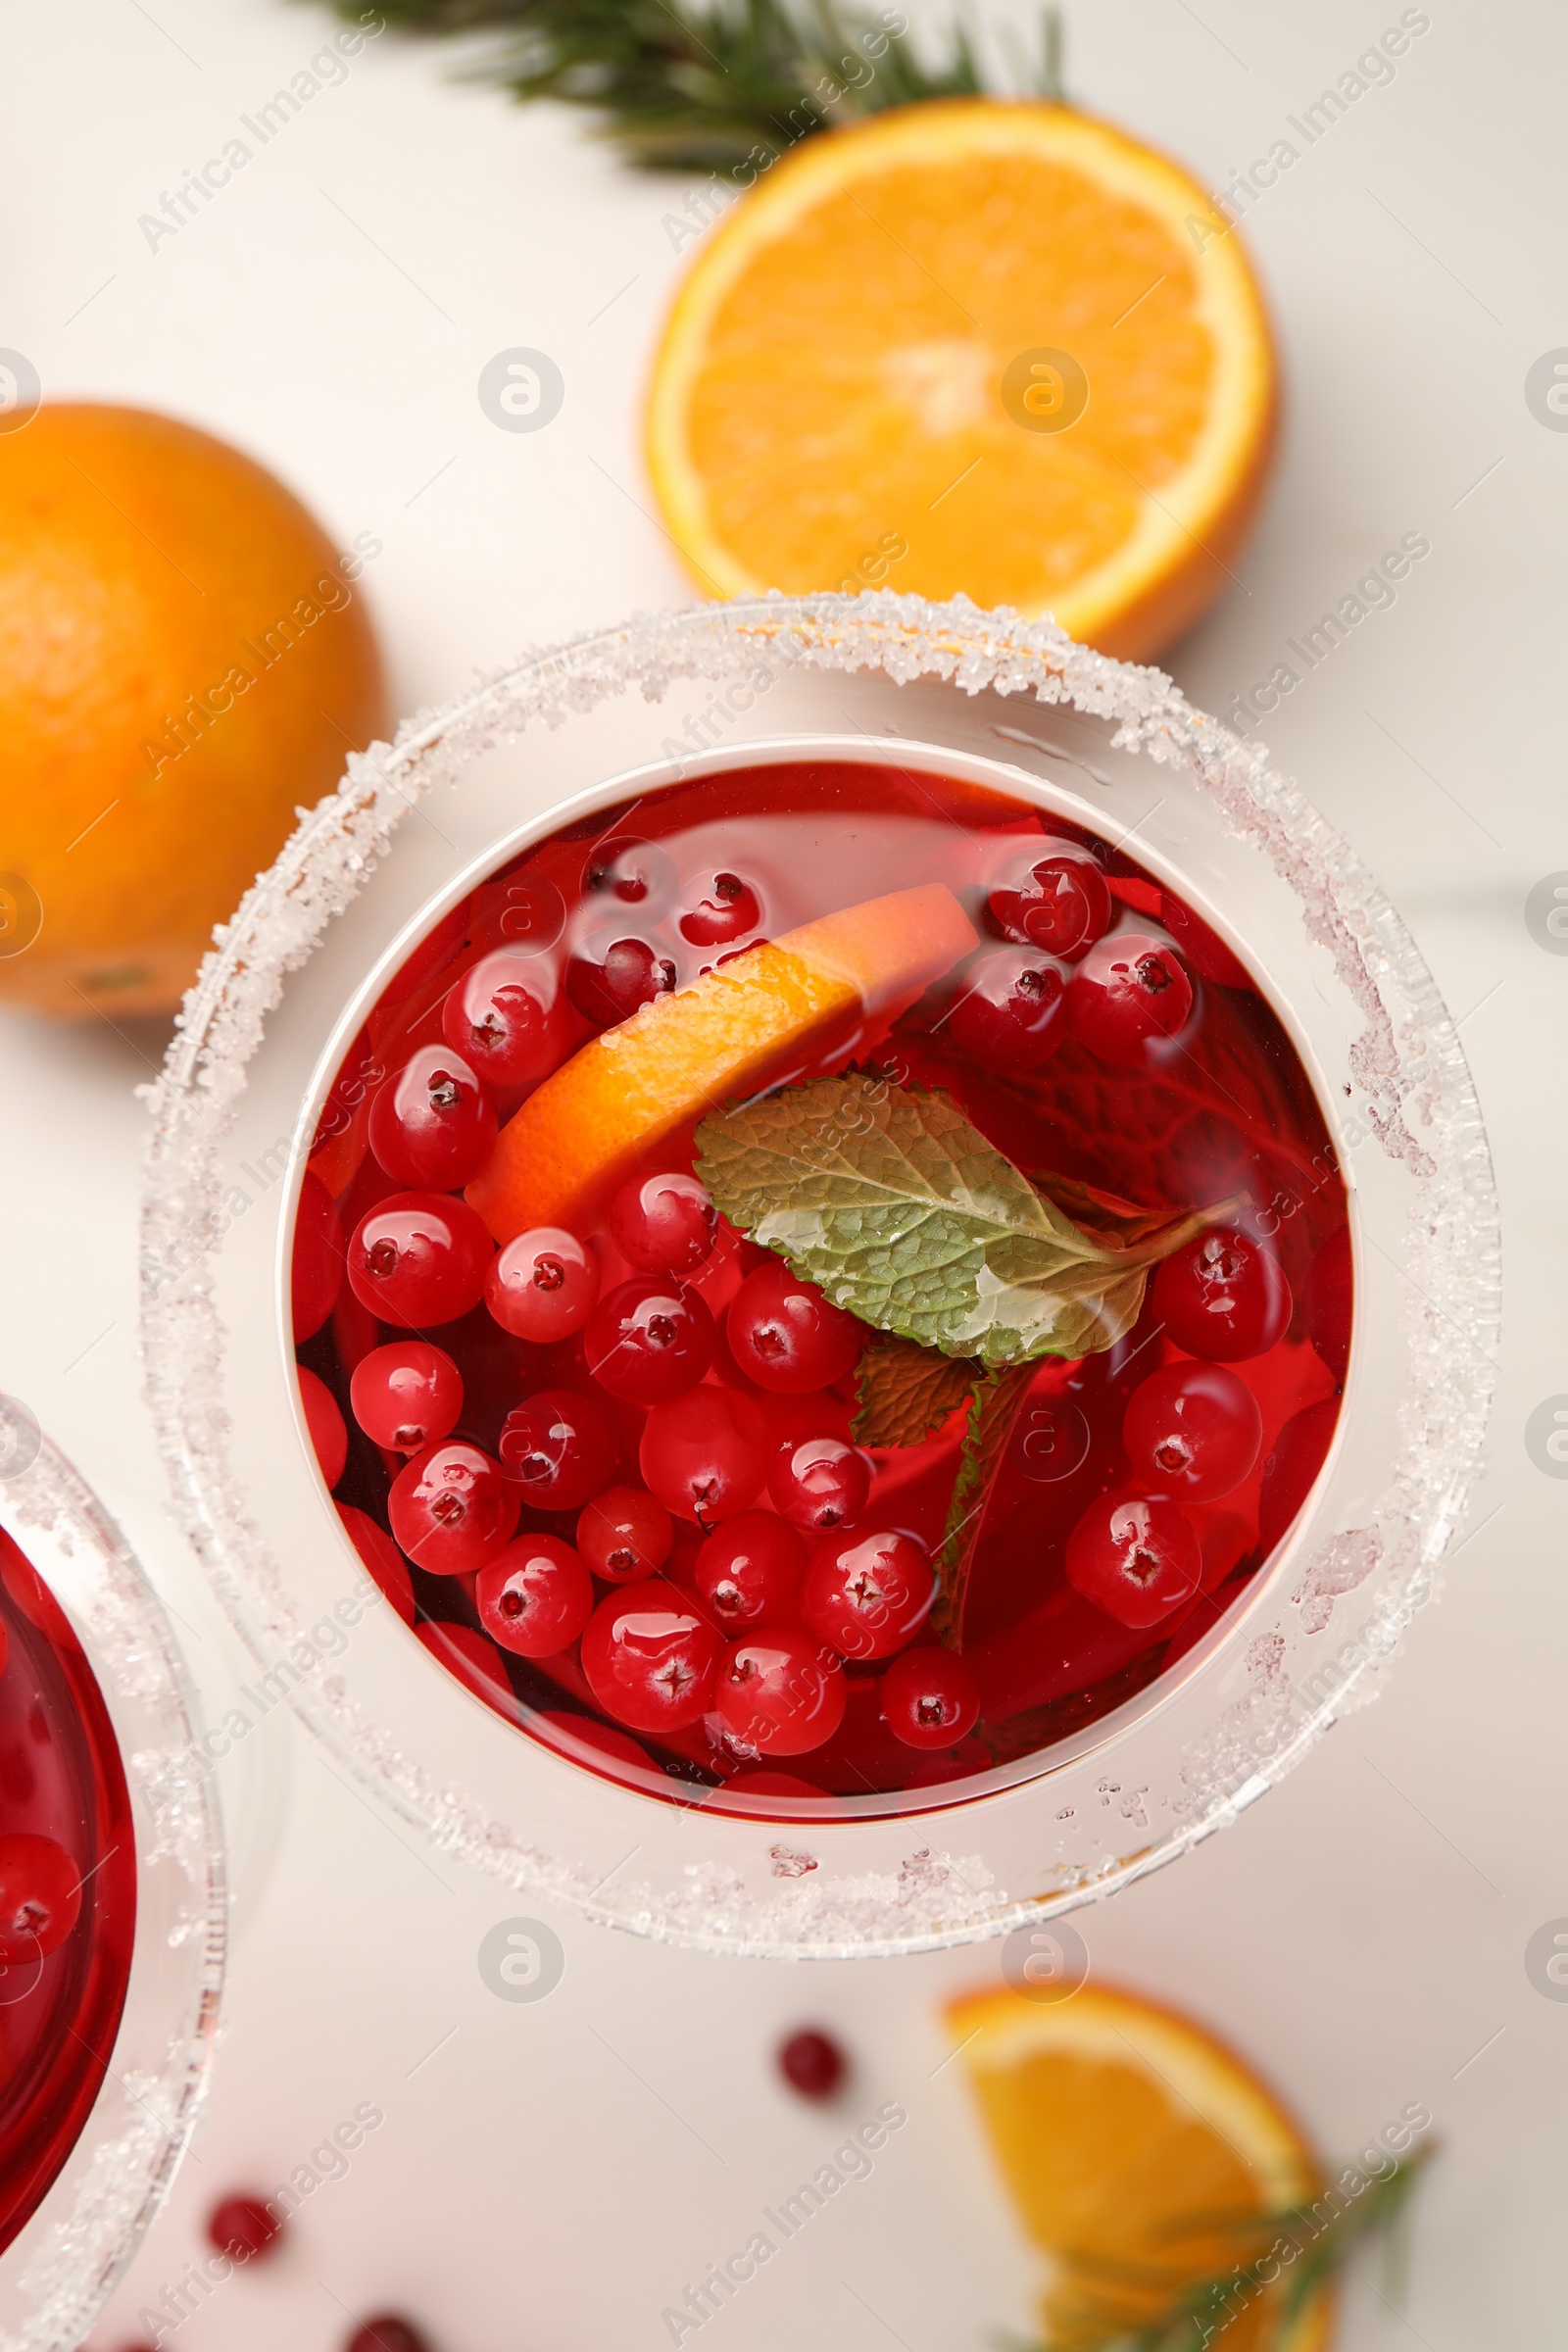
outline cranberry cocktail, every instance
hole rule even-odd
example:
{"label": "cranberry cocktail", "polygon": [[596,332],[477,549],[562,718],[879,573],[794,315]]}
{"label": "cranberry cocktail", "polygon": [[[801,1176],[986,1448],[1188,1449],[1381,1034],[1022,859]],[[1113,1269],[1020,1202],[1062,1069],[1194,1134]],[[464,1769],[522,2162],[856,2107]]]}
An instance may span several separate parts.
{"label": "cranberry cocktail", "polygon": [[1130,1699],[1216,1626],[1289,1531],[1329,1450],[1349,1350],[1351,1281],[1346,1195],[1311,1082],[1281,1021],[1238,956],[1166,884],[1089,829],[990,790],[897,768],[818,761],[739,769],[675,786],[563,828],[495,874],[439,922],[387,985],[334,1075],[295,1217],[292,1298],[303,1413],[349,1538],[425,1649],[522,1731],[608,1774],[690,1802],[722,1788],[760,1811],[773,1798],[860,1798],[961,1782],[1038,1754]]}
{"label": "cranberry cocktail", "polygon": [[73,2149],[104,2080],[124,2001],[135,1924],[135,1857],[126,1782],[103,1699],[81,1648],[58,1604],[12,1539],[0,1530],[0,2249],[12,2241],[38,2205]]}

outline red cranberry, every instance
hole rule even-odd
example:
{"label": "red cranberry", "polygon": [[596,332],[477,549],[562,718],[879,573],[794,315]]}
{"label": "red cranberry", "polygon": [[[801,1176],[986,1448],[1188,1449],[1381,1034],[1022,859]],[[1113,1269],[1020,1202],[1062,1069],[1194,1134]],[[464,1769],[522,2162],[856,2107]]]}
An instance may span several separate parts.
{"label": "red cranberry", "polygon": [[659,906],[673,898],[677,885],[676,871],[667,854],[656,844],[628,835],[610,837],[592,849],[584,872],[584,889],[590,893],[611,895],[623,904]]}
{"label": "red cranberry", "polygon": [[357,1424],[375,1445],[397,1451],[411,1454],[450,1434],[463,1409],[464,1384],[456,1363],[445,1351],[422,1341],[407,1340],[373,1348],[354,1369],[350,1383],[350,1401]]}
{"label": "red cranberry", "polygon": [[1240,1378],[1215,1363],[1175,1363],[1152,1373],[1130,1396],[1123,1422],[1123,1442],[1135,1477],[1156,1493],[1189,1502],[1207,1502],[1233,1491],[1248,1478],[1256,1463],[1262,1440],[1262,1418],[1254,1396]]}
{"label": "red cranberry", "polygon": [[498,1251],[487,1272],[484,1297],[493,1319],[514,1336],[546,1345],[569,1336],[585,1324],[598,1298],[600,1276],[597,1258],[576,1236],[562,1228],[537,1227],[516,1235]]}
{"label": "red cranberry", "polygon": [[641,1489],[615,1485],[598,1495],[583,1510],[576,1533],[578,1550],[593,1573],[613,1583],[627,1584],[656,1573],[666,1561],[673,1546],[674,1531],[668,1511],[654,1495]]}
{"label": "red cranberry", "polygon": [[882,1720],[901,1742],[917,1749],[943,1749],[953,1746],[972,1729],[980,1710],[979,1687],[971,1670],[950,1650],[923,1646],[906,1651],[892,1660],[881,1678],[880,1700]]}
{"label": "red cranberry", "polygon": [[1307,1275],[1302,1295],[1303,1316],[1308,1339],[1337,1383],[1343,1386],[1348,1366],[1350,1339],[1353,1282],[1349,1228],[1342,1226],[1319,1249]]}
{"label": "red cranberry", "polygon": [[774,1456],[768,1474],[768,1494],[777,1511],[794,1525],[816,1533],[853,1525],[864,1507],[870,1489],[871,1467],[868,1457],[855,1446],[833,1436],[819,1436],[787,1442]]}
{"label": "red cranberry", "polygon": [[1015,943],[1041,949],[1054,957],[1077,960],[1108,930],[1112,915],[1112,897],[1101,866],[1089,852],[1068,841],[1047,843],[1048,855],[1036,858],[1017,881],[994,887],[989,894],[988,911],[1004,936]]}
{"label": "red cranberry", "polygon": [[714,1618],[732,1632],[787,1617],[792,1612],[806,1564],[806,1547],[801,1536],[770,1511],[745,1511],[709,1536],[698,1551],[694,1571],[695,1588]]}
{"label": "red cranberry", "polygon": [[431,1193],[412,1192],[390,1196],[369,1211],[357,1228],[348,1251],[348,1275],[355,1297],[379,1319],[399,1327],[420,1330],[450,1322],[469,1311],[480,1299],[494,1249],[488,1231],[475,1211],[462,1201]]}
{"label": "red cranberry", "polygon": [[712,1704],[732,1741],[745,1752],[768,1755],[796,1755],[821,1746],[840,1728],[847,1706],[847,1683],[839,1660],[798,1628],[772,1625],[746,1632],[727,1651],[715,1681]]}
{"label": "red cranberry", "polygon": [[1011,948],[983,956],[972,965],[949,1016],[948,1026],[958,1049],[983,1067],[1001,1072],[1038,1068],[1054,1052],[1064,1035],[1068,978],[1063,967],[1037,950]]}
{"label": "red cranberry", "polygon": [[925,1620],[936,1597],[936,1578],[925,1545],[906,1532],[839,1535],[822,1539],[811,1555],[801,1593],[800,1614],[808,1631],[847,1657],[862,1660],[888,1656],[905,1646]]}
{"label": "red cranberry", "polygon": [[384,2315],[372,2319],[357,2329],[348,2342],[345,2352],[429,2352],[429,2343],[425,2335],[410,2322],[396,2315]]}
{"label": "red cranberry", "polygon": [[618,1465],[619,1451],[615,1437],[602,1409],[586,1396],[567,1391],[542,1391],[527,1398],[507,1416],[497,1448],[509,1479],[516,1481],[531,1507],[548,1511],[578,1511],[611,1482]]}
{"label": "red cranberry", "polygon": [[586,1626],[595,1604],[591,1576],[576,1551],[559,1538],[528,1534],[514,1541],[477,1574],[474,1597],[483,1628],[500,1646],[525,1657],[548,1657],[570,1646]]}
{"label": "red cranberry", "polygon": [[681,914],[678,926],[683,937],[692,945],[707,946],[730,943],[757,930],[761,924],[760,905],[754,889],[732,871],[718,871],[707,886],[707,895]]}
{"label": "red cranberry", "polygon": [[584,1509],[575,1532],[578,1550],[592,1573],[613,1583],[627,1584],[656,1573],[667,1561],[674,1543],[674,1529],[667,1509],[652,1494],[640,1488],[614,1486],[598,1494]]}
{"label": "red cranberry", "polygon": [[1163,1499],[1101,1498],[1084,1512],[1068,1540],[1064,1564],[1068,1583],[1097,1608],[1125,1626],[1140,1630],[1157,1624],[1197,1592],[1201,1570],[1201,1549],[1197,1536],[1178,1506]]}
{"label": "red cranberry", "polygon": [[469,1064],[446,1046],[421,1046],[377,1091],[370,1107],[368,1133],[371,1152],[382,1169],[398,1184],[435,1191],[457,1190],[479,1174],[494,1150],[498,1129],[493,1103]]}
{"label": "red cranberry", "polygon": [[651,1410],[641,1442],[640,1465],[646,1485],[676,1516],[695,1521],[706,1531],[749,1508],[760,1491],[767,1467],[770,1430],[761,1406],[745,1395],[704,1385]]}
{"label": "red cranberry", "polygon": [[268,2255],[277,2247],[284,2233],[284,2224],[260,2197],[243,2194],[221,2199],[209,2216],[207,2231],[210,2244],[239,2264]]}
{"label": "red cranberry", "polygon": [[1142,1066],[1150,1059],[1150,1048],[1177,1036],[1185,1026],[1193,1006],[1193,988],[1182,960],[1169,944],[1146,933],[1122,932],[1100,941],[1083,961],[1067,993],[1068,1021],[1076,1038],[1102,1060],[1124,1066]]}
{"label": "red cranberry", "polygon": [[455,1575],[475,1571],[504,1547],[514,1531],[521,1506],[517,1489],[486,1453],[466,1442],[448,1440],[412,1458],[393,1482],[386,1501],[392,1532],[402,1551],[419,1567],[434,1574]]}
{"label": "red cranberry", "polygon": [[75,1926],[81,1906],[82,1872],[70,1852],[54,1838],[30,1833],[15,1833],[0,1837],[0,1962],[9,1967],[34,1962],[61,1947]]}
{"label": "red cranberry", "polygon": [[597,1607],[581,1640],[581,1664],[597,1702],[617,1722],[649,1735],[678,1730],[699,1720],[710,1703],[713,1682],[724,1647],[722,1637],[687,1594],[663,1579],[652,1578],[608,1595]]}
{"label": "red cranberry", "polygon": [[401,1619],[411,1627],[415,1624],[416,1612],[409,1567],[389,1535],[363,1510],[339,1502],[334,1507],[362,1562]]}
{"label": "red cranberry", "polygon": [[716,1338],[711,1316],[702,1298],[665,1277],[642,1276],[619,1286],[599,1303],[586,1329],[585,1355],[592,1376],[614,1396],[644,1406],[663,1401],[695,1386],[711,1362]]}
{"label": "red cranberry", "polygon": [[813,2029],[795,2032],[778,2050],[778,2064],[787,2083],[803,2097],[819,2101],[830,2099],[842,2084],[849,2067],[842,2045],[822,2031]]}
{"label": "red cranberry", "polygon": [[592,942],[572,956],[566,969],[566,992],[575,1008],[598,1029],[618,1025],[660,996],[673,991],[677,977],[675,963],[643,938],[616,938]]}
{"label": "red cranberry", "polygon": [[503,1652],[483,1634],[464,1623],[422,1617],[414,1629],[420,1645],[460,1683],[493,1710],[515,1722],[516,1706]]}
{"label": "red cranberry", "polygon": [[866,1336],[858,1318],[829,1301],[817,1286],[797,1277],[782,1259],[775,1259],[747,1275],[730,1306],[726,1326],[728,1345],[740,1370],[762,1388],[786,1395],[826,1387],[849,1371],[858,1357]]}
{"label": "red cranberry", "polygon": [[560,1003],[552,962],[520,948],[503,948],[477,961],[454,984],[442,1006],[442,1030],[447,1043],[493,1088],[525,1086],[548,1075],[560,1059],[569,1034],[564,1007]]}
{"label": "red cranberry", "polygon": [[293,1335],[297,1344],[313,1336],[327,1321],[340,1294],[344,1272],[343,1239],[337,1206],[326,1186],[313,1170],[305,1170],[296,1215],[291,1265],[291,1297]]}
{"label": "red cranberry", "polygon": [[688,1274],[710,1257],[717,1232],[717,1212],[706,1188],[690,1173],[663,1172],[628,1180],[615,1195],[610,1209],[610,1227],[616,1246],[631,1264],[648,1273]]}
{"label": "red cranberry", "polygon": [[346,1463],[348,1440],[343,1416],[331,1392],[318,1375],[301,1364],[297,1371],[302,1405],[313,1449],[327,1487],[333,1489],[342,1477]]}
{"label": "red cranberry", "polygon": [[1233,1228],[1215,1228],[1198,1237],[1159,1267],[1152,1287],[1152,1307],[1172,1342],[1188,1353],[1212,1363],[1248,1360],[1272,1348],[1285,1334],[1293,1311],[1292,1293],[1273,1250]]}

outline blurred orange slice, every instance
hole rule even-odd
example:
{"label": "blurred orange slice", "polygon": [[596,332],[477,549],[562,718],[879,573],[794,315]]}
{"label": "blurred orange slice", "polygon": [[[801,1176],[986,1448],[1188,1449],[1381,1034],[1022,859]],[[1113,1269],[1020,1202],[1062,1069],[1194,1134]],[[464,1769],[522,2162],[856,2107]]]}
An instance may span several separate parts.
{"label": "blurred orange slice", "polygon": [[[1318,2181],[1311,2151],[1295,2121],[1242,2060],[1202,2030],[1171,2011],[1107,1987],[1086,1986],[1069,1998],[1046,2005],[1006,1989],[960,1999],[949,2011],[997,2161],[1024,2230],[1051,2264],[1041,2308],[1044,2337],[1053,2346],[1100,2343],[1146,2326],[1176,2299],[1185,2284],[1222,2275],[1264,2250],[1222,2223],[1287,2207],[1314,2194]],[[1213,2338],[1232,2352],[1275,2352],[1279,2306],[1261,2295],[1239,2308]],[[1319,2352],[1328,2339],[1331,2306],[1321,2297],[1302,2312],[1288,2340],[1290,2352]]]}
{"label": "blurred orange slice", "polygon": [[677,298],[656,363],[647,422],[650,471],[673,538],[712,594],[885,587],[1053,615],[1073,636],[1122,658],[1144,659],[1177,636],[1224,586],[1262,491],[1274,435],[1277,380],[1268,319],[1241,240],[1183,171],[1110,126],[1057,104],[956,100],[909,107],[808,139],[760,177],[704,247]]}

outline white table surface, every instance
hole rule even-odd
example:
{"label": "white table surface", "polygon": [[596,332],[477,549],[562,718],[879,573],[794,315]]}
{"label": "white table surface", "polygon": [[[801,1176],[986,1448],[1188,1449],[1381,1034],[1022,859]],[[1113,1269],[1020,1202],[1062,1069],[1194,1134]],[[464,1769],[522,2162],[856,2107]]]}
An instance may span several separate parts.
{"label": "white table surface", "polygon": [[[1531,1931],[1565,1912],[1563,1490],[1526,1457],[1526,1415],[1567,1383],[1561,1052],[1568,966],[1534,944],[1523,917],[1531,884],[1568,863],[1562,751],[1535,678],[1560,675],[1567,443],[1527,411],[1526,369],[1568,336],[1561,123],[1568,20],[1541,1],[1430,0],[1431,30],[1261,201],[1250,222],[1286,352],[1291,404],[1282,467],[1240,586],[1172,659],[1181,685],[1218,710],[1407,530],[1430,537],[1432,556],[1278,710],[1271,745],[1392,888],[1464,1025],[1496,1157],[1508,1233],[1508,1312],[1491,1469],[1465,1544],[1379,1705],[1345,1722],[1286,1787],[1179,1867],[1082,1919],[1098,1971],[1191,2007],[1265,2065],[1330,2150],[1349,2152],[1412,2099],[1432,2107],[1446,2151],[1424,2196],[1404,2317],[1362,2278],[1348,2297],[1346,2345],[1490,2352],[1560,2342],[1568,2008],[1539,1996],[1523,1967]],[[548,2002],[502,2005],[478,1982],[478,1939],[514,1903],[424,1858],[282,1726],[242,1752],[266,1771],[231,1788],[239,1896],[223,2049],[199,2143],[96,2344],[130,2338],[136,2308],[199,2253],[201,2215],[220,2190],[281,2180],[362,2100],[386,2112],[345,2178],[316,2192],[278,2260],[229,2284],[177,2333],[188,2352],[329,2352],[357,2313],[392,2303],[423,2315],[443,2352],[589,2352],[668,2342],[660,2313],[882,2099],[903,2100],[910,2128],[704,2332],[715,2345],[958,2352],[1026,2318],[1030,2273],[987,2179],[938,2012],[947,1991],[992,1978],[992,1954],[791,1969],[685,1956],[559,1918],[567,1972]],[[385,542],[367,578],[403,709],[443,697],[517,649],[692,593],[648,509],[636,426],[650,339],[680,266],[660,221],[685,184],[625,173],[568,117],[451,79],[454,52],[380,37],[181,234],[149,252],[137,219],[322,45],[327,20],[279,0],[59,0],[8,12],[0,146],[7,342],[32,357],[50,393],[150,403],[228,436],[282,473],[343,543],[368,529]],[[122,1515],[188,1621],[198,1673],[220,1689],[226,1642],[169,1526],[134,1357],[133,1219],[142,1114],[129,1092],[162,1051],[157,1028],[60,1030],[0,1018],[5,1269],[0,1386],[26,1400]],[[1217,178],[1262,150],[1400,11],[1335,0],[1068,0],[1073,92]],[[474,396],[483,362],[516,344],[557,358],[567,402],[548,433],[500,433]],[[857,2055],[858,2081],[833,2116],[789,2099],[769,2072],[773,2036],[800,2019],[828,2022]]]}

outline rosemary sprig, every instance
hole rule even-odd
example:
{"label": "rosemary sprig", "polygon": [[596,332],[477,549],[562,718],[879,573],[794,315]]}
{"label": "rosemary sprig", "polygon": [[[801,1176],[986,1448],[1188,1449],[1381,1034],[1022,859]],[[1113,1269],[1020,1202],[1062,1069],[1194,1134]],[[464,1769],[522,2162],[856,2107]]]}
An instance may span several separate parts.
{"label": "rosemary sprig", "polygon": [[[966,31],[956,25],[939,60],[925,63],[910,44],[906,18],[894,6],[867,13],[840,8],[835,0],[379,0],[379,13],[394,29],[442,35],[493,30],[502,36],[496,50],[471,70],[504,84],[521,101],[548,97],[598,111],[605,132],[630,160],[647,168],[723,170],[749,165],[753,174],[806,134],[855,118],[922,100],[983,94],[982,67]],[[1059,98],[1059,22],[1053,10],[1044,19],[1040,60],[1023,66],[1019,79],[1027,95]],[[360,18],[363,0],[333,0],[341,15]]]}
{"label": "rosemary sprig", "polygon": [[[1008,2337],[1009,2352],[1198,2352],[1220,2343],[1230,2324],[1260,2307],[1267,2313],[1267,2332],[1256,2340],[1255,2352],[1276,2352],[1287,2344],[1308,2305],[1328,2288],[1357,2247],[1374,2237],[1391,2238],[1438,2143],[1419,2148],[1379,2179],[1349,2166],[1315,2198],[1257,2215],[1192,2215],[1173,2227],[1170,2235],[1232,2234],[1241,2258],[1229,2269],[1182,2282],[1169,2267],[1115,2261],[1079,2253],[1064,2258],[1085,2291],[1083,2304],[1064,2313],[1051,2338],[1030,2345]],[[1349,2177],[1362,2182],[1353,2193],[1340,2185]]]}

